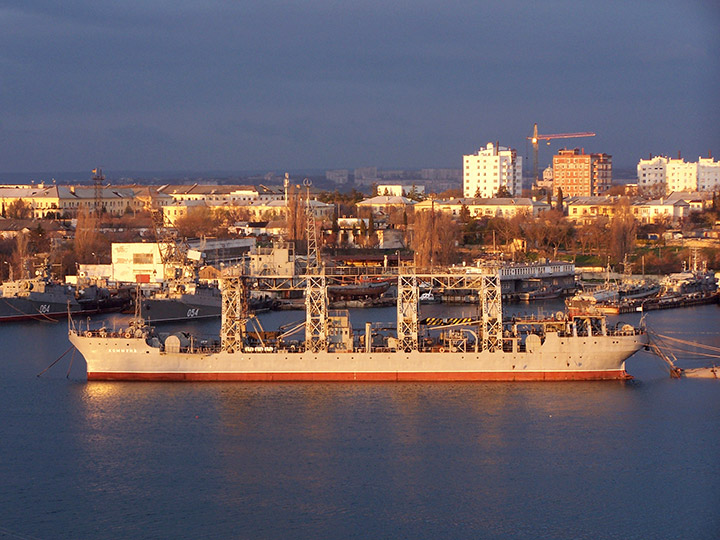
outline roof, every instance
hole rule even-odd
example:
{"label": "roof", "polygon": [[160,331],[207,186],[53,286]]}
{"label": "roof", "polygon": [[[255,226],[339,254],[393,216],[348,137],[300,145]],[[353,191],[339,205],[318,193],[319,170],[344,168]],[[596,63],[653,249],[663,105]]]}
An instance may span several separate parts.
{"label": "roof", "polygon": [[406,197],[400,196],[380,195],[367,199],[366,199],[357,203],[359,205],[412,205],[416,203]]}
{"label": "roof", "polygon": [[256,192],[263,191],[251,185],[227,185],[205,184],[195,184],[189,185],[175,185],[167,184],[158,188],[158,192],[164,193],[170,195],[201,195],[224,194],[229,194],[240,191],[254,191]]}
{"label": "roof", "polygon": [[[470,206],[530,206],[534,203],[530,198],[518,197],[516,198],[461,198],[439,199],[434,200],[434,205],[441,206],[461,205]],[[418,207],[423,208],[431,206],[433,203],[429,198],[417,204]]]}
{"label": "roof", "polygon": [[657,200],[645,201],[638,201],[632,204],[634,205],[639,206],[689,206],[688,202],[684,200],[655,199]]}
{"label": "roof", "polygon": [[[62,199],[95,199],[95,190],[94,186],[58,186],[58,197]],[[109,186],[101,187],[100,193],[102,199],[121,198],[134,198],[135,194],[134,190],[127,188],[117,188]]]}
{"label": "roof", "polygon": [[609,196],[577,196],[566,199],[565,204],[568,205],[611,205],[618,201],[617,200]]}
{"label": "roof", "polygon": [[24,198],[50,196],[57,196],[57,186],[47,186],[43,187],[31,185],[26,187],[20,186],[4,186],[0,185],[0,198]]}
{"label": "roof", "polygon": [[673,192],[667,196],[665,200],[672,201],[682,200],[689,201],[711,201],[713,198],[713,192]]}

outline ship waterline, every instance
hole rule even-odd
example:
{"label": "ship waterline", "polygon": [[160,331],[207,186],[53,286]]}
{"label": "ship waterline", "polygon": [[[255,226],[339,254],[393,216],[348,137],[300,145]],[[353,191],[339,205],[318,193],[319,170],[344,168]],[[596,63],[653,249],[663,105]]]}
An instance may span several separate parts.
{"label": "ship waterline", "polygon": [[167,352],[151,346],[142,338],[110,338],[88,337],[71,333],[70,340],[86,358],[88,380],[241,381],[481,381],[541,381],[626,379],[625,361],[645,343],[645,334],[563,338],[555,334],[548,334],[543,344],[533,352],[482,351],[478,352],[421,351],[401,352],[252,352]]}
{"label": "ship waterline", "polygon": [[[240,275],[226,277],[223,282],[223,314],[219,341],[198,341],[188,333],[159,334],[137,315],[123,332],[109,332],[105,329],[81,331],[71,324],[69,339],[86,360],[88,380],[339,381],[493,381],[590,380],[627,378],[625,360],[646,344],[646,333],[629,325],[609,329],[605,316],[595,314],[568,316],[560,311],[551,317],[503,318],[500,281],[497,272],[489,271],[480,275],[449,275],[441,278],[446,282],[476,289],[479,294],[479,317],[473,320],[444,319],[420,320],[418,314],[419,295],[418,278],[414,273],[398,275],[397,318],[395,327],[366,323],[364,332],[353,328],[347,310],[327,310],[327,287],[323,272],[306,277],[306,321],[289,330],[266,331],[248,328],[248,278]],[[288,339],[303,329],[304,340]],[[440,279],[436,274],[428,279]]]}

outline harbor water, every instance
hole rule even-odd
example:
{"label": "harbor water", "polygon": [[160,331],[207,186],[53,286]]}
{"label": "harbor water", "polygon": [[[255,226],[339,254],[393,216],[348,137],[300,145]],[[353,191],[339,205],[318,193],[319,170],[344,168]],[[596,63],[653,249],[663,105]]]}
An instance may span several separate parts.
{"label": "harbor water", "polygon": [[[720,380],[670,378],[661,360],[642,351],[626,362],[633,381],[525,383],[153,383],[86,382],[84,360],[70,353],[40,377],[36,376],[68,349],[67,322],[35,322],[0,326],[2,369],[0,390],[0,538],[41,539],[115,538],[392,538],[577,539],[720,538],[720,475],[717,471],[720,452]],[[660,334],[720,347],[720,307],[708,305],[648,313],[647,322]],[[361,329],[365,321],[394,321],[395,309],[352,310],[353,326]],[[470,306],[422,305],[423,316],[473,316]],[[302,312],[276,312],[260,316],[266,330],[302,318]],[[679,356],[681,368],[710,365],[714,360],[690,350]],[[176,326],[202,334],[218,334],[219,320]],[[550,301],[538,305],[512,306],[514,311],[557,310],[562,304]],[[639,313],[609,318],[637,324]],[[109,326],[119,321],[105,315]]]}

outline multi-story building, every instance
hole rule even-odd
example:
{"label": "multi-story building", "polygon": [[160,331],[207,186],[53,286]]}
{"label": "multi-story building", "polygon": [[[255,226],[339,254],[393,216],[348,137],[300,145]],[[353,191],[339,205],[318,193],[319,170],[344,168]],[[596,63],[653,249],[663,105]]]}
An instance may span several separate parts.
{"label": "multi-story building", "polygon": [[575,196],[582,197],[603,195],[610,187],[612,180],[612,156],[602,153],[586,154],[583,149],[561,149],[557,155],[553,156],[553,192],[558,193],[558,189],[562,189],[563,196]]}
{"label": "multi-story building", "polygon": [[697,163],[687,163],[681,158],[676,159],[668,159],[666,166],[666,192],[671,193],[677,191],[695,191],[697,188]]}
{"label": "multi-story building", "polygon": [[166,185],[157,189],[157,193],[171,196],[174,202],[183,201],[205,201],[210,204],[219,203],[239,204],[248,202],[261,203],[284,200],[284,194],[279,190],[273,190],[264,186],[214,185],[194,184],[192,185]]}
{"label": "multi-story building", "polygon": [[707,158],[699,158],[697,166],[697,191],[715,191],[720,190],[720,162],[715,162],[711,156]]}
{"label": "multi-story building", "polygon": [[355,184],[360,185],[369,185],[373,183],[377,183],[379,178],[378,173],[377,167],[363,167],[354,169],[354,178]]}
{"label": "multi-story building", "polygon": [[477,153],[463,156],[463,197],[470,198],[474,197],[485,198],[495,197],[503,188],[511,195],[519,195],[522,190],[522,157],[518,155],[516,150],[506,147],[502,147],[497,143],[488,143],[486,147],[479,149]]}
{"label": "multi-story building", "polygon": [[424,195],[426,186],[413,184],[412,185],[396,184],[379,184],[377,187],[377,191],[378,195],[404,196],[411,195]]}
{"label": "multi-story building", "polygon": [[338,169],[336,170],[327,170],[325,174],[327,180],[336,184],[343,185],[348,183],[350,174],[348,169]]}
{"label": "multi-story building", "polygon": [[462,177],[462,170],[449,168],[441,169],[433,169],[428,168],[420,170],[420,175],[423,180],[428,180],[432,181],[439,180],[454,180],[459,181]]}
{"label": "multi-story building", "polygon": [[714,191],[720,189],[720,162],[714,161],[712,157],[704,158],[699,157],[697,162],[686,162],[681,158],[673,159],[661,156],[645,160],[640,160],[637,167],[638,173],[638,184],[640,188],[656,188],[666,194],[683,191]]}
{"label": "multi-story building", "polygon": [[642,159],[638,162],[637,169],[638,188],[642,190],[650,189],[659,186],[665,187],[666,177],[666,168],[668,160],[665,156],[660,156],[652,157],[651,155],[649,159]]}
{"label": "multi-story building", "polygon": [[128,212],[136,212],[142,209],[143,204],[135,196],[134,189],[108,186],[101,187],[98,191],[94,187],[84,186],[49,186],[41,185],[26,185],[0,186],[0,205],[4,214],[14,202],[22,200],[29,210],[31,218],[59,218],[76,217],[79,213],[100,211],[107,214],[118,216]]}

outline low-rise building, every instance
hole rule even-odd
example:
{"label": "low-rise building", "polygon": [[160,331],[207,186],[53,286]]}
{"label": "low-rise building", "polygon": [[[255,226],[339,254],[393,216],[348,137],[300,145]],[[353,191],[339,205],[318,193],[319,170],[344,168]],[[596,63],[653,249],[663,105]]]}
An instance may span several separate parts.
{"label": "low-rise building", "polygon": [[658,223],[675,224],[690,214],[691,210],[689,204],[682,200],[676,200],[672,201],[667,199],[662,198],[649,201],[635,201],[631,206],[632,216],[639,222],[645,224]]}
{"label": "low-rise building", "polygon": [[464,208],[466,208],[469,216],[474,218],[485,217],[504,217],[509,218],[519,214],[534,215],[536,211],[541,212],[543,207],[550,207],[546,203],[542,203],[536,208],[532,199],[526,198],[454,198],[450,199],[427,199],[416,204],[414,208],[416,212],[423,211],[429,211],[444,212],[457,217],[461,216]]}
{"label": "low-rise building", "polygon": [[566,199],[565,204],[568,219],[582,224],[589,223],[593,221],[600,216],[611,217],[614,213],[619,198],[607,196],[587,196],[585,197],[573,197]]}

